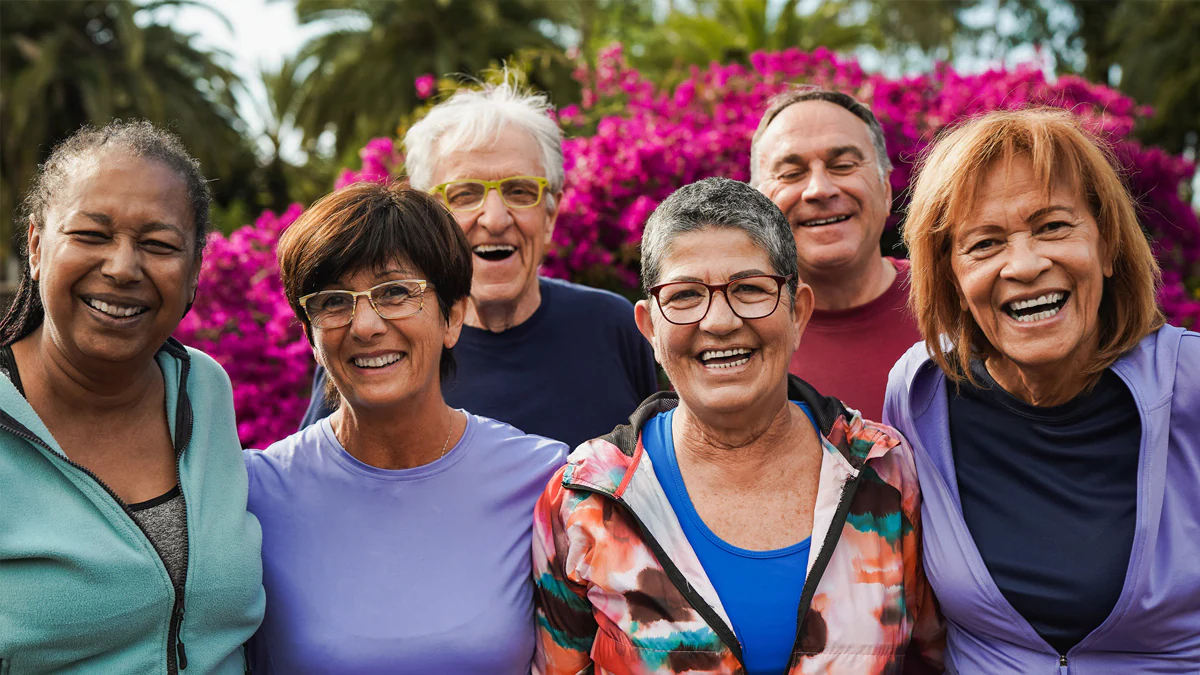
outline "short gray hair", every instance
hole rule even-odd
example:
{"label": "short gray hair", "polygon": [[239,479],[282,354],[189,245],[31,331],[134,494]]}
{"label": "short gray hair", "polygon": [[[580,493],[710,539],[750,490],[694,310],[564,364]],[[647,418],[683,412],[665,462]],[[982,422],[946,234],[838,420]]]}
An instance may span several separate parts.
{"label": "short gray hair", "polygon": [[751,146],[751,174],[750,185],[757,188],[763,179],[760,167],[761,152],[759,147],[761,139],[772,121],[787,108],[797,103],[815,100],[829,102],[844,108],[856,116],[867,125],[877,160],[877,167],[882,182],[887,185],[892,166],[888,155],[883,131],[878,120],[870,108],[853,97],[842,92],[810,86],[791,90],[777,95],[772,99],[753,136]]}
{"label": "short gray hair", "polygon": [[[469,150],[483,147],[498,140],[505,128],[511,125],[529,133],[539,146],[543,171],[548,181],[548,192],[552,195],[562,190],[564,182],[562,135],[560,128],[551,116],[553,108],[545,95],[528,92],[521,89],[507,72],[500,84],[485,84],[481,89],[460,89],[447,100],[433,107],[426,116],[411,127],[405,136],[406,168],[411,187],[428,191],[432,186],[432,179],[438,155],[449,150]],[[548,196],[547,207],[554,209],[553,198]]]}
{"label": "short gray hair", "polygon": [[668,256],[675,240],[679,235],[711,228],[734,229],[744,231],[755,244],[765,251],[775,274],[792,277],[788,284],[790,298],[794,296],[799,283],[796,244],[787,218],[771,200],[745,183],[725,178],[712,177],[684,186],[673,193],[655,209],[646,223],[641,244],[641,280],[646,292],[660,281],[663,262]]}

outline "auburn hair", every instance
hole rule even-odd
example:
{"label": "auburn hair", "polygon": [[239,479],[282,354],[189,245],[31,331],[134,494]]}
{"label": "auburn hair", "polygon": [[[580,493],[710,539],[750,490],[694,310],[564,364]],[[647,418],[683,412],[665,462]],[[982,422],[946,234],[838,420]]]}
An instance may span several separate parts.
{"label": "auburn hair", "polygon": [[957,230],[977,204],[981,185],[993,169],[1023,159],[1031,163],[1036,183],[1045,187],[1047,195],[1060,186],[1080,191],[1097,225],[1113,274],[1104,280],[1099,316],[1099,344],[1096,354],[1084,367],[1092,385],[1100,374],[1147,335],[1166,323],[1155,296],[1161,283],[1160,270],[1138,219],[1133,201],[1116,170],[1115,158],[1107,144],[1083,128],[1080,118],[1064,109],[1034,108],[1024,110],[991,112],[964,122],[938,139],[928,150],[920,167],[902,232],[911,260],[910,305],[931,357],[954,383],[975,382],[969,367],[970,359],[997,354],[970,312],[961,305],[958,284],[951,267],[952,241]]}

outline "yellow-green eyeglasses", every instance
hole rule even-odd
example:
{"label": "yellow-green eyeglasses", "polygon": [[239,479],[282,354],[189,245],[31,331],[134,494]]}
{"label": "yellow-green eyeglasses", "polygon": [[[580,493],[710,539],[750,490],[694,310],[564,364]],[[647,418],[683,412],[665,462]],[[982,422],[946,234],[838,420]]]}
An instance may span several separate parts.
{"label": "yellow-green eyeglasses", "polygon": [[440,195],[451,212],[459,212],[477,210],[483,206],[488,190],[495,189],[499,194],[503,203],[510,208],[524,209],[534,207],[540,203],[548,183],[548,178],[536,176],[512,176],[497,180],[488,180],[469,178],[460,179],[439,184],[428,191],[432,194]]}

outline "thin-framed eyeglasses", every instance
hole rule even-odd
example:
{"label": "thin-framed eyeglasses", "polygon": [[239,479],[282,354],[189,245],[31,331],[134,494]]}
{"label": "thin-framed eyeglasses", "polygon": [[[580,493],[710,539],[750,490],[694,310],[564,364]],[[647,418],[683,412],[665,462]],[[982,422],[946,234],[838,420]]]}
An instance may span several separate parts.
{"label": "thin-framed eyeglasses", "polygon": [[350,324],[353,320],[358,304],[358,297],[366,297],[376,313],[384,320],[398,319],[417,314],[422,310],[424,294],[429,282],[419,279],[387,281],[362,291],[330,290],[316,292],[300,297],[298,301],[303,308],[312,326],[323,329],[334,329]]}
{"label": "thin-framed eyeglasses", "polygon": [[772,314],[778,306],[783,287],[791,280],[793,276],[765,275],[755,275],[737,278],[721,284],[707,284],[700,282],[683,281],[660,284],[649,289],[665,319],[672,324],[685,325],[697,323],[704,319],[711,308],[713,296],[718,293],[722,294],[733,313],[744,320],[764,318]]}
{"label": "thin-framed eyeglasses", "polygon": [[503,203],[510,208],[522,209],[534,207],[541,203],[548,182],[548,178],[537,176],[513,176],[497,180],[489,180],[470,178],[463,178],[436,185],[428,191],[432,194],[440,195],[448,208],[453,212],[473,211],[483,207],[488,191],[493,189],[498,192]]}

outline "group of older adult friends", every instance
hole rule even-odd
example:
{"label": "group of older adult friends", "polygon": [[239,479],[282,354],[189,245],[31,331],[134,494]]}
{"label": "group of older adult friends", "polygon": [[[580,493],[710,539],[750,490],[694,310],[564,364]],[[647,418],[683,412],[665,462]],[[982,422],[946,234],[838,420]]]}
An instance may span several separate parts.
{"label": "group of older adult friends", "polygon": [[[83,130],[54,149],[22,205],[29,243],[20,290],[0,329],[0,672],[394,673],[1060,673],[1197,673],[1200,661],[1200,334],[1166,324],[1154,300],[1159,270],[1110,155],[1070,114],[1038,109],[992,113],[963,123],[936,141],[923,160],[902,232],[912,261],[882,256],[878,239],[891,212],[890,166],[879,123],[868,108],[841,92],[798,89],[773,101],[752,140],[750,185],[717,177],[679,188],[644,225],[640,301],[538,275],[564,195],[561,138],[545,99],[505,84],[455,93],[407,133],[408,185],[358,183],[323,197],[286,230],[277,247],[284,290],[319,367],[303,428],[261,451],[239,449],[229,379],[214,360],[169,338],[195,299],[209,216],[207,182],[178,139],[142,121]],[[659,392],[656,361],[671,386]]]}

